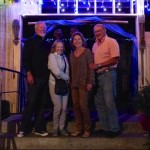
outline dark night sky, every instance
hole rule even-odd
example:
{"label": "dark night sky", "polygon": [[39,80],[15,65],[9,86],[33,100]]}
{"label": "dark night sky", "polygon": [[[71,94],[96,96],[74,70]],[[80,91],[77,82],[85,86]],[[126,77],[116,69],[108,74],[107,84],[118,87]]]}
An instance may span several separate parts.
{"label": "dark night sky", "polygon": [[150,13],[147,13],[145,16],[145,31],[150,31]]}

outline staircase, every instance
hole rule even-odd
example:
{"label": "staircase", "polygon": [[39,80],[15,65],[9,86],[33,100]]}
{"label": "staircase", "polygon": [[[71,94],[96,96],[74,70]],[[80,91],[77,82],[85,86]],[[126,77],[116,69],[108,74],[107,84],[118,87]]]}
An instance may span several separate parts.
{"label": "staircase", "polygon": [[[21,118],[21,114],[16,114],[9,117],[2,121],[2,129],[3,133],[0,134],[0,150],[5,150],[5,149],[9,150],[13,149],[18,150],[59,150],[59,149],[64,150],[85,150],[83,149],[90,150],[136,150],[134,149],[141,150],[150,150],[150,142],[149,138],[144,136],[144,132],[139,122],[140,115],[137,114],[135,115],[125,113],[119,115],[119,119],[122,125],[123,129],[123,131],[121,135],[115,138],[109,138],[101,137],[97,135],[93,132],[91,136],[89,138],[75,137],[70,137],[72,136],[66,137],[53,137],[50,133],[48,137],[42,137],[35,135],[32,133],[22,138],[17,138],[16,135]],[[74,120],[73,119],[69,119],[68,121],[67,130],[71,132],[74,132],[75,128]],[[93,118],[93,125],[94,131],[100,128],[100,123],[98,123],[97,118]],[[53,132],[52,131],[52,120],[50,120],[47,125],[47,129],[49,133]]]}

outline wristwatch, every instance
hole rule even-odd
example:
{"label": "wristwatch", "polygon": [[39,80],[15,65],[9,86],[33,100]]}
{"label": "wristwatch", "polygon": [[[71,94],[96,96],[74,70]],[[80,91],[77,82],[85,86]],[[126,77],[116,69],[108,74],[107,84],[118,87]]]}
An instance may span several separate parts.
{"label": "wristwatch", "polygon": [[98,64],[97,67],[100,68],[101,68],[101,64]]}

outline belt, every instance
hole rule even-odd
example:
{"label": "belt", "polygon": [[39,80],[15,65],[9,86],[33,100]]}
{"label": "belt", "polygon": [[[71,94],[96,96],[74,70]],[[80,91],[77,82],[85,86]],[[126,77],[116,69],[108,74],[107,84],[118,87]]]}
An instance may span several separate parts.
{"label": "belt", "polygon": [[96,74],[101,75],[110,71],[115,70],[115,68],[109,68],[111,69],[107,69],[99,73]]}

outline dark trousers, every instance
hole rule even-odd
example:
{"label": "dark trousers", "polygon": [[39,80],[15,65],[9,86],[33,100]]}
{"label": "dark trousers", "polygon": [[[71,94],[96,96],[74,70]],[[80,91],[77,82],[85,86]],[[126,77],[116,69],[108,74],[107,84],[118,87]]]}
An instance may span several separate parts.
{"label": "dark trousers", "polygon": [[20,131],[29,132],[31,126],[31,122],[33,115],[35,116],[34,123],[35,131],[39,132],[44,130],[45,132],[46,130],[46,120],[44,118],[44,114],[47,107],[47,106],[49,99],[49,93],[48,80],[42,79],[37,79],[35,84],[33,85],[28,85],[28,88],[27,103],[25,107],[24,111],[22,115],[22,120],[21,124]]}

